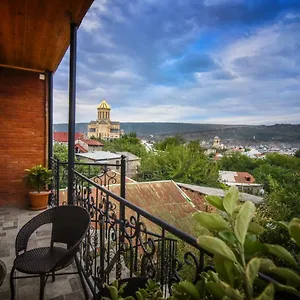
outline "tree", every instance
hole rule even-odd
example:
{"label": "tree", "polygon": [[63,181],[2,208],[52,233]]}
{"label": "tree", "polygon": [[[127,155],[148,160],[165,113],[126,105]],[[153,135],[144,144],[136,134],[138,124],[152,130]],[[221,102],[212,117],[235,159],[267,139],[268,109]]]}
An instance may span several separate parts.
{"label": "tree", "polygon": [[298,158],[300,158],[300,149],[299,149],[295,152],[294,156]]}
{"label": "tree", "polygon": [[200,146],[199,147],[194,143],[184,146],[186,145],[168,145],[165,151],[161,151],[156,153],[149,153],[142,161],[140,170],[138,174],[138,179],[143,181],[158,180],[174,180],[174,181],[187,183],[212,186],[218,186],[218,171],[219,173],[218,165],[205,156]]}
{"label": "tree", "polygon": [[184,144],[184,139],[178,134],[173,137],[168,137],[161,141],[155,144],[155,148],[158,150],[165,151],[168,147],[177,146]]}
{"label": "tree", "polygon": [[124,135],[119,139],[112,140],[108,141],[103,141],[105,151],[120,152],[129,152],[139,157],[142,157],[148,154],[145,148],[141,143],[140,139],[137,137],[136,133],[130,133]]}
{"label": "tree", "polygon": [[238,152],[234,152],[224,156],[219,162],[220,165],[220,169],[228,171],[247,172],[252,173],[256,167],[257,168],[261,163],[261,161],[257,159],[253,159],[248,157],[245,155]]}

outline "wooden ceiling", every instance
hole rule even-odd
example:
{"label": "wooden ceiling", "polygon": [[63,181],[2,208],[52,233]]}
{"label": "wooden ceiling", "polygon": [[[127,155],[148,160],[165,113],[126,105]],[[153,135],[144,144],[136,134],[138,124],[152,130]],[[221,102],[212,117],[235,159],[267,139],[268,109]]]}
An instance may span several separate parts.
{"label": "wooden ceiling", "polygon": [[6,66],[43,71],[55,71],[64,55],[69,45],[70,26],[69,25],[71,21],[79,25],[94,0],[0,0],[0,66]]}

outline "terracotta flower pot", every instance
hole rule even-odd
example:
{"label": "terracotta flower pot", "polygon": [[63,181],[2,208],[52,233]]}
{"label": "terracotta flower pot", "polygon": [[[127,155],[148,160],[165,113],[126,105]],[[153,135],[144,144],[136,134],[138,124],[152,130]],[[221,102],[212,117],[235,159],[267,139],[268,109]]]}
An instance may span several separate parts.
{"label": "terracotta flower pot", "polygon": [[29,208],[31,210],[42,210],[47,208],[48,204],[49,194],[52,192],[48,191],[41,191],[40,193],[36,191],[32,192],[29,192],[30,203]]}

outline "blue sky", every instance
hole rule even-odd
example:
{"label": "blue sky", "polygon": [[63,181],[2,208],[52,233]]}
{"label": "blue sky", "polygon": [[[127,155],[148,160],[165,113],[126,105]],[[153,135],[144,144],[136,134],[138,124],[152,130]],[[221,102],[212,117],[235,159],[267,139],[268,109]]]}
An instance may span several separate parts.
{"label": "blue sky", "polygon": [[[105,98],[112,108],[112,119],[124,122],[186,122],[201,123],[248,124],[300,123],[300,0],[96,0],[83,20],[78,33],[77,93],[76,122],[86,122],[96,119],[96,106]],[[54,123],[68,122],[68,70],[69,56],[67,52],[54,77]]]}

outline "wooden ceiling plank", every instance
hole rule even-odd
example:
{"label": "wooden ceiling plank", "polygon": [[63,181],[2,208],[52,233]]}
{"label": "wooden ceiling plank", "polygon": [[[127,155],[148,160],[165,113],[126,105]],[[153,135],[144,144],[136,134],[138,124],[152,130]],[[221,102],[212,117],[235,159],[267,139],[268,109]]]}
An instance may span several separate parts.
{"label": "wooden ceiling plank", "polygon": [[[55,70],[56,61],[59,60],[60,51],[57,51],[57,49],[65,49],[66,40],[69,41],[69,26],[70,18],[67,12],[69,9],[71,0],[67,0],[61,3],[61,8],[59,13],[56,18],[53,25],[53,30],[51,36],[51,42],[54,46],[45,48],[44,63],[47,67],[53,71]],[[64,50],[63,56],[65,52]]]}
{"label": "wooden ceiling plank", "polygon": [[[15,57],[14,60],[16,65],[22,65],[22,63],[25,57],[25,47],[26,33],[27,11],[27,0],[19,0],[18,6],[15,9],[17,10],[14,12],[15,16],[15,21],[14,28],[15,26],[14,48],[14,53]],[[19,47],[19,52],[18,50]]]}
{"label": "wooden ceiling plank", "polygon": [[10,12],[10,7],[6,1],[0,1],[0,9],[1,13],[0,22],[0,63],[6,63],[4,62],[13,60],[10,57],[12,52],[11,52],[13,48],[12,39],[12,33],[11,28],[12,30],[11,21],[12,23]]}
{"label": "wooden ceiling plank", "polygon": [[55,71],[65,53],[69,44],[69,29],[70,19],[67,11],[71,12],[76,23],[79,24],[82,18],[90,6],[93,0],[17,0],[0,0],[0,9],[1,13],[0,22],[0,64],[24,68]]}

